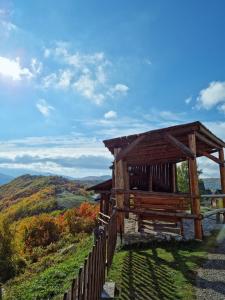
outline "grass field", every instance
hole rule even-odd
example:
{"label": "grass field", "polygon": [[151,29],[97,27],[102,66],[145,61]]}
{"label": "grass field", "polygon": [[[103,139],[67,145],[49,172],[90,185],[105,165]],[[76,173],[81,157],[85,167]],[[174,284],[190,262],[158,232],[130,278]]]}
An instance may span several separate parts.
{"label": "grass field", "polygon": [[26,269],[25,273],[8,282],[4,287],[4,291],[3,299],[8,300],[26,300],[57,299],[62,299],[64,292],[68,290],[71,285],[72,279],[75,278],[81,265],[83,265],[84,261],[90,250],[93,243],[92,237],[86,237],[78,243],[69,251],[65,249],[60,249],[56,252],[43,257],[43,259],[35,264]]}
{"label": "grass field", "polygon": [[122,249],[116,253],[111,270],[107,279],[116,282],[118,289],[118,294],[116,299],[125,300],[147,300],[151,299],[158,300],[191,300],[195,299],[194,294],[194,289],[196,270],[203,262],[206,258],[207,250],[211,248],[215,245],[215,237],[211,237],[202,243],[198,242],[174,242],[149,244],[148,246],[139,246]]}

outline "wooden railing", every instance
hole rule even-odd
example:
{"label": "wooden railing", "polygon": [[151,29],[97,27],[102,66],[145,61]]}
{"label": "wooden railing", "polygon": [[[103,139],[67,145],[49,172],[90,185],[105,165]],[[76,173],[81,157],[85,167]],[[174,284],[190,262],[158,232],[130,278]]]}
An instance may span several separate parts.
{"label": "wooden railing", "polygon": [[99,221],[102,225],[98,235],[94,244],[91,251],[85,261],[83,266],[79,269],[78,276],[72,282],[70,290],[64,294],[63,300],[99,300],[102,292],[105,281],[106,271],[108,271],[112,263],[114,252],[116,247],[117,235],[117,229],[116,221],[117,219],[116,212],[113,212],[112,216],[110,217],[100,213]]}

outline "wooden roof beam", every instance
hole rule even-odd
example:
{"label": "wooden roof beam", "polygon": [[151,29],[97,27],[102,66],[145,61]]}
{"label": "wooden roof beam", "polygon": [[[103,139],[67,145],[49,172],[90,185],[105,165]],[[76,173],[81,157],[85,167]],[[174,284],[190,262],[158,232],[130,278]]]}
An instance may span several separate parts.
{"label": "wooden roof beam", "polygon": [[212,140],[220,146],[220,148],[221,148],[225,147],[225,145],[224,141],[223,141],[213,134],[205,127],[201,124],[200,128],[200,132]]}
{"label": "wooden roof beam", "polygon": [[195,134],[198,140],[199,140],[210,146],[210,147],[218,149],[222,147],[220,146],[217,144],[216,144],[201,134],[197,132],[195,132]]}
{"label": "wooden roof beam", "polygon": [[167,134],[164,136],[166,140],[178,149],[187,156],[191,158],[194,158],[195,156],[194,152],[188,148],[185,144],[182,143],[173,136],[171,134]]}
{"label": "wooden roof beam", "polygon": [[215,162],[218,163],[218,164],[223,166],[225,162],[220,160],[220,159],[214,156],[213,155],[206,152],[205,152],[200,153],[204,156],[205,156]]}
{"label": "wooden roof beam", "polygon": [[126,157],[126,155],[130,153],[141,141],[143,141],[146,136],[145,135],[141,135],[139,136],[125,148],[119,152],[115,159],[116,163],[117,162]]}

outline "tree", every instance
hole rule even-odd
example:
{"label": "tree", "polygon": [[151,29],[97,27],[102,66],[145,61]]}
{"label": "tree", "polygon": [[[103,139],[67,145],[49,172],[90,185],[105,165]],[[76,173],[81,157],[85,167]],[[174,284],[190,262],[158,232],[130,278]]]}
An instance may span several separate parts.
{"label": "tree", "polygon": [[6,219],[2,219],[1,221],[0,219],[0,284],[3,283],[9,279],[14,275],[15,271],[15,269],[13,259],[13,254],[14,256],[12,241],[13,239],[9,224]]}
{"label": "tree", "polygon": [[[178,191],[185,193],[188,193],[189,191],[189,176],[188,167],[188,163],[187,161],[183,161],[177,168],[177,177]],[[204,183],[202,179],[198,178],[199,185],[199,189],[201,193],[204,192],[205,188],[204,187]],[[202,174],[202,170],[197,169],[198,177]]]}

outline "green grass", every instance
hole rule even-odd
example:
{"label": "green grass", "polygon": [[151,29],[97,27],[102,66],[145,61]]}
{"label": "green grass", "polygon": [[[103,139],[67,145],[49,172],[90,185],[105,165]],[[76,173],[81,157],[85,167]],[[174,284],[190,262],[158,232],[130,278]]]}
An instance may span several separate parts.
{"label": "green grass", "polygon": [[52,299],[58,295],[63,295],[65,291],[67,291],[71,285],[72,279],[75,278],[81,265],[83,264],[90,250],[93,243],[92,236],[84,239],[77,245],[75,250],[71,253],[55,254],[54,257],[50,255],[41,262],[37,263],[36,266],[32,266],[32,269],[28,270],[22,275],[7,283],[4,287],[5,292],[4,299],[7,300],[31,300]]}
{"label": "green grass", "polygon": [[91,198],[91,197],[84,196],[80,195],[75,195],[71,193],[65,192],[57,196],[56,201],[57,201],[57,205],[60,207],[68,209],[74,207],[78,207],[82,202],[87,201],[87,199],[91,202],[93,202]]}
{"label": "green grass", "polygon": [[115,282],[118,289],[118,295],[116,299],[125,300],[147,300],[151,299],[156,300],[190,300],[195,299],[194,294],[194,289],[196,270],[203,262],[206,259],[207,251],[215,245],[215,237],[212,237],[202,243],[198,242],[174,242],[149,244],[148,246],[139,246],[121,249],[114,257],[113,264],[107,279]]}

